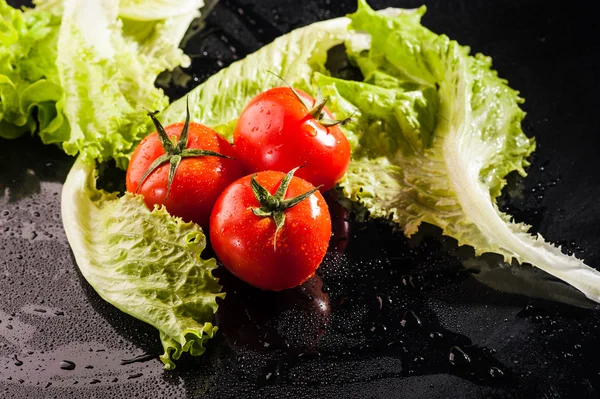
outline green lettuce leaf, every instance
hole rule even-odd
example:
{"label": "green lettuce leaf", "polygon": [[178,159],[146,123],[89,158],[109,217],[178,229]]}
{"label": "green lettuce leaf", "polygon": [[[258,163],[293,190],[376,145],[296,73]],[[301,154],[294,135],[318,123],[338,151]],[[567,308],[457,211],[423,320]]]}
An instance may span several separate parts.
{"label": "green lettuce leaf", "polygon": [[[358,11],[347,18],[342,18],[315,24],[293,31],[213,76],[188,94],[194,120],[211,126],[230,139],[237,117],[251,98],[262,91],[283,84],[267,70],[281,75],[292,85],[313,94],[319,89],[330,99],[329,107],[340,120],[356,111],[354,122],[343,127],[352,146],[353,154],[349,169],[341,184],[347,197],[362,203],[374,217],[390,218],[401,225],[408,236],[415,233],[423,221],[438,226],[461,245],[471,245],[477,253],[492,252],[503,255],[505,259],[531,263],[579,289],[591,299],[600,302],[600,273],[538,237],[528,234],[529,226],[514,222],[497,208],[496,199],[506,183],[505,176],[514,171],[526,176],[527,158],[535,149],[535,140],[525,137],[520,124],[525,115],[519,105],[523,101],[513,89],[491,69],[491,59],[480,54],[470,56],[469,49],[442,35],[437,35],[420,24],[425,8],[410,10],[392,9],[376,12],[360,0]],[[363,81],[352,81],[333,78],[325,67],[325,57],[329,48],[344,41],[349,58],[362,71]],[[178,100],[166,110],[163,118],[170,122],[184,120],[185,100]]]}
{"label": "green lettuce leaf", "polygon": [[458,240],[459,245],[471,245],[478,255],[487,252],[500,253],[508,261],[528,262],[576,287],[592,300],[600,303],[600,273],[574,257],[563,254],[560,248],[545,242],[542,237],[528,234],[529,226],[512,221],[510,216],[499,211],[495,201],[506,181],[505,176],[512,170],[526,176],[527,158],[535,148],[535,142],[524,135],[520,124],[525,114],[518,105],[523,101],[513,89],[491,69],[491,59],[479,54],[471,57],[468,49],[442,35],[436,35],[419,24],[425,8],[391,17],[374,12],[361,0],[358,11],[350,16],[352,29],[369,33],[370,46],[364,51],[351,42],[349,55],[365,76],[364,82],[351,82],[316,74],[315,79],[324,92],[332,98],[331,107],[338,118],[346,114],[349,109],[358,108],[356,124],[345,127],[353,147],[353,156],[348,172],[341,183],[347,196],[364,204],[372,216],[390,218],[404,227],[406,235],[414,234],[423,221],[440,227],[445,234]]}
{"label": "green lettuce leaf", "polygon": [[[125,168],[133,148],[151,130],[145,110],[165,109],[169,101],[162,91],[153,85],[160,72],[189,64],[189,58],[177,47],[192,19],[199,15],[197,9],[202,3],[196,0],[178,4],[179,12],[164,16],[156,0],[123,2],[123,8],[118,0],[69,0],[62,2],[51,0],[39,0],[35,9],[15,10],[0,0],[1,25],[0,32],[3,37],[0,46],[0,137],[15,138],[26,132],[37,131],[44,143],[57,143],[71,156],[81,152],[85,158],[104,160],[114,158],[120,167]],[[136,10],[142,12],[144,17],[134,15]]]}
{"label": "green lettuce leaf", "polygon": [[217,263],[214,259],[205,260],[200,257],[206,245],[206,240],[200,227],[169,215],[163,207],[149,211],[141,196],[128,193],[121,197],[96,189],[96,173],[95,162],[78,157],[68,176],[63,188],[61,206],[64,227],[78,266],[83,276],[103,299],[123,311],[157,328],[165,351],[161,358],[168,370],[175,367],[173,360],[177,360],[184,351],[196,356],[201,355],[205,350],[205,342],[214,336],[217,329],[212,323],[213,316],[217,309],[216,297],[225,297],[216,278],[211,274]]}
{"label": "green lettuce leaf", "polygon": [[26,12],[12,8],[4,0],[0,0],[0,138],[16,138],[27,132],[33,132],[37,127],[38,122],[31,117],[36,106],[40,111],[39,130],[45,133],[58,131],[57,135],[61,135],[61,128],[64,124],[64,120],[57,110],[56,104],[63,96],[56,65],[56,48],[60,18],[48,12],[30,10]]}
{"label": "green lettuce leaf", "polygon": [[[171,0],[121,0],[119,5],[120,9],[119,14],[121,17],[134,20],[149,21],[160,19],[165,19],[184,15],[195,14],[204,4],[204,0],[179,0],[175,1]],[[185,28],[190,24],[188,23]]]}
{"label": "green lettuce leaf", "polygon": [[[167,42],[168,32],[161,34],[147,27],[148,22],[124,22],[118,18],[119,0],[100,1],[96,0],[72,0],[66,1],[59,38],[57,63],[62,85],[65,92],[64,112],[68,119],[71,128],[70,135],[62,144],[66,152],[73,155],[81,151],[84,157],[103,160],[114,158],[119,166],[124,168],[134,147],[150,130],[146,110],[164,109],[169,102],[161,90],[154,86],[155,77],[162,71],[184,62],[186,58],[177,48],[178,38]],[[158,24],[155,28],[166,25],[165,21],[152,23]]]}

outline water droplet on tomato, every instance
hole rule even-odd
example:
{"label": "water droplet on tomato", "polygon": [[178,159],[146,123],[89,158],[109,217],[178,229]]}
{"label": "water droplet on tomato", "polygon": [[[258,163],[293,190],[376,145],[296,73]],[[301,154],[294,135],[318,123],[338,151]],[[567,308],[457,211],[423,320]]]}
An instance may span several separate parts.
{"label": "water droplet on tomato", "polygon": [[312,137],[316,137],[318,133],[318,132],[321,127],[318,121],[317,121],[313,119],[306,121],[302,126],[302,130]]}

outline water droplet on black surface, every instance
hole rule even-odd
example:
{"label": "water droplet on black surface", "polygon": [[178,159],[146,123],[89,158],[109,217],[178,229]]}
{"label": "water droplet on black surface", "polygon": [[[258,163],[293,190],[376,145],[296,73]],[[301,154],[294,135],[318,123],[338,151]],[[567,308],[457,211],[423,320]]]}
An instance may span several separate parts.
{"label": "water droplet on black surface", "polygon": [[376,306],[378,311],[381,311],[383,307],[383,301],[381,297],[382,296],[377,295],[375,298]]}
{"label": "water droplet on black surface", "polygon": [[379,335],[383,334],[387,331],[387,327],[384,324],[380,323],[374,323],[369,329],[370,332],[374,334],[379,334]]}
{"label": "water droplet on black surface", "polygon": [[305,286],[299,286],[295,291],[298,295],[298,297],[304,300],[308,301],[312,301],[314,300],[314,296],[310,294],[310,293]]}
{"label": "water droplet on black surface", "polygon": [[261,377],[261,382],[264,384],[273,384],[279,377],[281,372],[282,360],[277,360],[269,363],[265,368]]}
{"label": "water droplet on black surface", "polygon": [[504,372],[500,369],[499,368],[494,366],[489,369],[489,375],[493,378],[500,378],[504,376]]}
{"label": "water droplet on black surface", "polygon": [[126,365],[134,363],[142,363],[153,359],[157,357],[159,355],[148,353],[147,353],[135,357],[130,359],[122,359],[120,362],[121,365]]}
{"label": "water droplet on black surface", "polygon": [[74,370],[76,366],[74,362],[65,360],[64,360],[60,362],[59,367],[64,370]]}
{"label": "water droplet on black surface", "polygon": [[23,361],[19,360],[16,354],[13,357],[14,364],[19,367],[23,365]]}
{"label": "water droplet on black surface", "polygon": [[408,275],[404,275],[401,277],[402,285],[408,288],[414,289],[416,288],[415,281],[412,276]]}
{"label": "water droplet on black surface", "polygon": [[422,323],[420,319],[415,313],[415,312],[411,310],[405,312],[402,319],[400,323],[402,327],[406,328],[410,328],[421,327]]}
{"label": "water droplet on black surface", "polygon": [[449,360],[452,365],[459,366],[463,366],[469,364],[471,361],[470,357],[459,347],[457,346],[453,346],[450,351],[449,356]]}

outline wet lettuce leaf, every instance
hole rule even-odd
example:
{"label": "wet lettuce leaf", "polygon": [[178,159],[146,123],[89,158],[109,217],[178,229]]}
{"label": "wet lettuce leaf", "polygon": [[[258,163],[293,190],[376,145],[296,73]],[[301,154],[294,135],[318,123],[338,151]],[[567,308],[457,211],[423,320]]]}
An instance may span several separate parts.
{"label": "wet lettuce leaf", "polygon": [[[133,148],[151,129],[145,110],[164,109],[169,101],[162,91],[154,86],[154,81],[160,72],[189,64],[189,58],[177,47],[202,2],[197,0],[178,2],[177,7],[155,0],[120,1],[116,0],[38,0],[34,9],[16,10],[0,0],[0,129],[0,138],[16,138],[27,132],[39,134],[44,144],[57,143],[71,156],[81,152],[85,158],[102,160],[115,159],[120,167],[125,168]],[[166,6],[169,12],[163,15]]]}
{"label": "wet lettuce leaf", "polygon": [[[181,16],[192,15],[197,14],[198,9],[204,5],[204,0],[179,0],[175,1],[171,0],[121,0],[119,7],[119,16],[132,20],[151,21],[159,19],[164,19]],[[182,28],[186,29],[189,23]]]}
{"label": "wet lettuce leaf", "polygon": [[590,299],[600,303],[600,273],[573,256],[563,254],[560,248],[544,241],[543,237],[528,234],[529,226],[513,221],[511,217],[497,209],[496,200],[506,182],[505,176],[513,171],[526,176],[527,158],[535,149],[535,141],[523,133],[521,122],[525,115],[519,105],[523,101],[515,90],[492,69],[491,58],[479,54],[472,56],[467,48],[443,35],[437,35],[419,24],[425,8],[390,17],[377,13],[361,0],[358,11],[348,17],[352,20],[350,29],[367,32],[371,43],[366,49],[349,42],[350,56],[366,78],[363,82],[344,81],[317,74],[315,80],[325,93],[336,99],[333,104],[336,113],[340,115],[358,107],[357,123],[349,134],[353,137],[353,155],[349,170],[341,184],[347,196],[364,204],[373,216],[390,218],[401,225],[408,236],[416,232],[423,221],[440,227],[445,234],[458,240],[459,245],[471,245],[478,255],[488,252],[504,255],[505,260],[531,263],[582,291]]}
{"label": "wet lettuce leaf", "polygon": [[64,227],[78,266],[83,276],[103,299],[124,312],[155,327],[159,330],[164,353],[161,357],[166,369],[175,368],[174,362],[186,351],[195,356],[201,355],[205,350],[205,342],[214,336],[218,328],[212,324],[213,316],[217,309],[216,297],[224,297],[217,279],[211,273],[217,267],[215,259],[204,260],[201,255],[206,246],[206,239],[200,227],[169,215],[163,207],[149,211],[141,196],[127,193],[122,197],[96,189],[96,163],[79,156],[72,168],[63,187],[61,206]]}
{"label": "wet lettuce leaf", "polygon": [[[282,75],[289,83],[314,95],[319,90],[330,99],[328,107],[341,119],[356,111],[353,123],[342,126],[354,150],[349,169],[341,184],[347,197],[363,204],[373,217],[389,218],[401,225],[408,236],[414,234],[423,222],[439,226],[445,234],[458,240],[459,245],[471,245],[477,254],[491,252],[503,255],[505,260],[531,263],[577,288],[592,300],[600,302],[600,273],[574,257],[563,254],[560,249],[529,233],[529,226],[513,221],[511,217],[497,209],[496,200],[506,182],[505,175],[514,171],[526,176],[527,158],[535,149],[535,141],[522,133],[521,122],[525,115],[519,105],[524,101],[492,68],[491,59],[481,54],[471,55],[469,49],[443,35],[437,35],[420,24],[425,7],[415,10],[390,9],[378,12],[373,11],[364,0],[360,0],[357,12],[349,16],[303,27],[277,39],[257,52],[221,71],[190,92],[189,97],[194,119],[214,127],[229,138],[237,117],[250,99],[261,91],[283,84],[267,70]],[[361,70],[364,80],[354,81],[331,77],[325,65],[325,55],[328,49],[341,42],[345,42],[350,60]],[[164,117],[170,122],[183,120],[185,100],[178,100],[165,111]]]}
{"label": "wet lettuce leaf", "polygon": [[[0,0],[0,138],[16,138],[27,132],[33,132],[38,122],[40,131],[47,132],[59,130],[64,123],[64,117],[57,115],[56,104],[62,97],[59,75],[56,66],[58,32],[61,18],[48,12],[36,11],[23,12],[8,5],[5,0]],[[37,107],[39,116],[38,121],[33,118],[33,110]]]}

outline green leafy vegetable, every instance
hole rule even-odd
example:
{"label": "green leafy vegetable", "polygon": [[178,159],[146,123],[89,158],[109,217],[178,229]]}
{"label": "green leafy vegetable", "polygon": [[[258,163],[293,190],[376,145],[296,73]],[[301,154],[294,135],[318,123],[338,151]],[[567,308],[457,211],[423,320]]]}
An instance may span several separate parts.
{"label": "green leafy vegetable", "polygon": [[[56,103],[62,98],[63,93],[61,89],[58,72],[55,66],[57,41],[60,18],[47,12],[35,11],[22,12],[11,7],[4,0],[0,0],[0,137],[15,138],[25,133],[34,131],[38,122],[41,134],[55,134],[62,137],[65,123],[63,116],[58,114]],[[38,121],[33,119],[32,112],[37,106],[39,116]]]}
{"label": "green leafy vegetable", "polygon": [[215,335],[217,328],[210,323],[217,308],[216,298],[225,296],[220,292],[221,287],[211,273],[216,266],[215,259],[205,260],[200,257],[206,245],[206,240],[200,227],[192,223],[186,223],[168,214],[163,207],[148,211],[142,197],[128,193],[121,197],[95,189],[95,162],[79,157],[68,175],[62,194],[62,218],[66,233],[81,273],[103,299],[125,312],[157,328],[165,351],[161,358],[168,370],[175,367],[174,362],[184,351],[196,356],[205,352],[204,342]]}
{"label": "green leafy vegetable", "polygon": [[[133,148],[148,132],[151,127],[146,117],[145,109],[164,109],[168,104],[168,98],[153,85],[157,75],[164,70],[170,70],[181,64],[188,65],[190,61],[177,46],[193,18],[198,15],[196,8],[202,3],[198,1],[179,2],[178,13],[169,13],[169,19],[161,15],[156,0],[130,1],[121,3],[117,0],[94,0],[38,1],[38,8],[17,11],[0,0],[1,26],[0,68],[0,137],[15,138],[26,132],[37,131],[44,143],[58,143],[70,156],[81,152],[85,158],[105,160],[114,158],[120,167],[125,168]],[[136,20],[129,19],[142,9],[144,17],[136,16]]]}
{"label": "green leafy vegetable", "polygon": [[446,235],[456,238],[460,244],[473,246],[477,254],[492,252],[503,255],[507,261],[528,262],[574,286],[595,302],[600,302],[600,274],[574,257],[563,254],[559,248],[545,242],[542,237],[528,234],[529,226],[514,222],[497,208],[495,200],[506,183],[505,176],[513,170],[525,176],[526,159],[536,147],[534,141],[523,134],[521,121],[525,115],[519,106],[522,101],[514,90],[491,69],[491,59],[482,55],[470,56],[468,48],[462,47],[445,36],[438,36],[419,24],[425,8],[391,17],[374,12],[361,0],[359,10],[350,16],[352,29],[370,34],[370,46],[367,51],[358,51],[349,53],[364,74],[365,82],[349,82],[318,75],[314,77],[325,93],[337,98],[335,113],[344,114],[349,106],[360,108],[358,123],[361,127],[354,129],[353,160],[342,184],[346,195],[363,203],[374,216],[391,218],[403,226],[407,235],[412,235],[423,221],[440,227]]}
{"label": "green leafy vegetable", "polygon": [[189,14],[195,14],[204,4],[204,0],[179,0],[175,1],[171,0],[120,0],[120,16],[126,18],[134,20],[150,21],[158,19],[164,19]]}
{"label": "green leafy vegetable", "polygon": [[[579,289],[591,299],[600,302],[600,273],[545,241],[528,233],[529,227],[512,221],[510,216],[498,211],[495,200],[506,183],[505,176],[513,170],[526,176],[527,158],[535,149],[535,142],[524,135],[520,125],[525,113],[518,107],[522,100],[491,68],[491,59],[479,54],[472,56],[467,48],[422,26],[420,20],[426,9],[410,10],[390,9],[375,13],[364,0],[359,0],[359,11],[349,16],[351,23],[348,31],[348,19],[342,18],[315,24],[293,31],[218,73],[190,93],[189,97],[194,119],[212,126],[225,135],[231,135],[237,117],[251,98],[262,91],[281,84],[267,70],[280,75],[294,86],[314,95],[319,88],[330,100],[328,105],[337,118],[343,118],[358,109],[353,122],[343,127],[354,151],[349,170],[341,183],[347,196],[363,203],[374,217],[390,217],[402,226],[407,236],[415,233],[423,221],[439,226],[445,234],[457,239],[459,244],[473,246],[477,254],[492,252],[503,255],[505,259],[531,263]],[[332,46],[345,41],[349,58],[362,71],[362,82],[332,78],[325,67],[325,54]],[[170,122],[182,120],[186,104],[180,100],[169,106],[164,117]]]}

